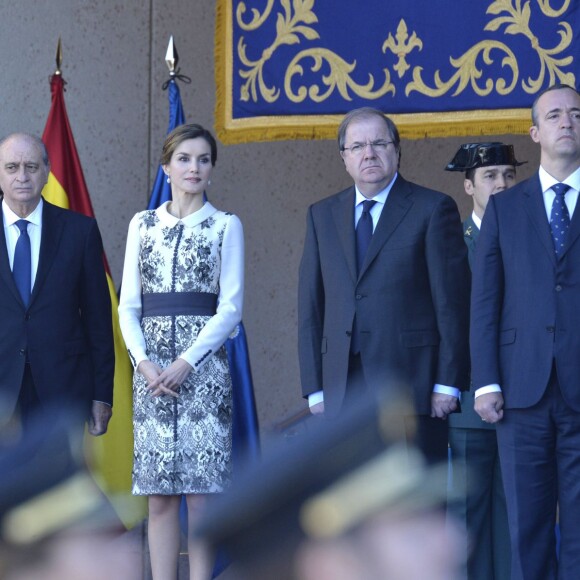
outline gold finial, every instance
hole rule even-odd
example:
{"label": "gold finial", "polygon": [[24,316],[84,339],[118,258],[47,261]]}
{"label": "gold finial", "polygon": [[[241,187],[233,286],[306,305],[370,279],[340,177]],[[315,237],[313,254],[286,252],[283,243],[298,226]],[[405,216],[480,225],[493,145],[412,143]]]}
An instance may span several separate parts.
{"label": "gold finial", "polygon": [[169,42],[165,59],[170,73],[171,77],[175,76],[177,69],[179,58],[177,51],[174,44],[173,35],[171,35]]}
{"label": "gold finial", "polygon": [[56,69],[55,74],[57,75],[61,75],[62,55],[62,50],[61,37],[59,36],[56,53]]}

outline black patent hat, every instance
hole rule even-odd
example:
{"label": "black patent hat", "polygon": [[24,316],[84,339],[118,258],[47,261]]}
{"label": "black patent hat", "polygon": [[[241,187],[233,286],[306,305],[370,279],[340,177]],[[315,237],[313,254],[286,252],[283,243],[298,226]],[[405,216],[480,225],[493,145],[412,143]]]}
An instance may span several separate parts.
{"label": "black patent hat", "polygon": [[461,171],[463,172],[481,167],[502,165],[517,166],[527,162],[518,162],[515,157],[513,146],[504,144],[500,142],[487,142],[485,143],[468,143],[461,146],[450,163],[444,169],[448,171]]}

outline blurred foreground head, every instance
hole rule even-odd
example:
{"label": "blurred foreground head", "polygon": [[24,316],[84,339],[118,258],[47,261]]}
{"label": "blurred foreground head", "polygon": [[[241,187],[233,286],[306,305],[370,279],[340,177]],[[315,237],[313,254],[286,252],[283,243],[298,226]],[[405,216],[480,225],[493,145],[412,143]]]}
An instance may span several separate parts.
{"label": "blurred foreground head", "polygon": [[428,467],[419,451],[405,443],[409,435],[409,418],[414,414],[409,401],[390,392],[388,399],[363,403],[339,420],[331,422],[320,420],[315,428],[289,442],[281,442],[259,466],[250,467],[235,483],[231,491],[210,503],[204,520],[196,531],[215,549],[222,548],[233,561],[234,577],[240,580],[295,580],[375,580],[395,578],[399,580],[455,580],[459,566],[457,545],[461,540],[452,528],[446,527],[444,509],[447,491],[447,466]]}
{"label": "blurred foreground head", "polygon": [[0,434],[0,550],[0,580],[89,580],[105,578],[125,578],[132,580],[139,569],[138,553],[119,547],[120,522],[111,506],[90,475],[84,461],[82,423],[70,407],[64,410],[52,408],[40,413],[25,432],[6,431]]}
{"label": "blurred foreground head", "polygon": [[399,444],[394,444],[374,459],[339,480],[324,491],[306,501],[301,511],[301,522],[309,538],[299,548],[295,560],[296,578],[307,580],[458,580],[461,576],[462,565],[459,548],[465,541],[453,522],[448,522],[444,508],[447,492],[447,465],[427,466],[418,450]]}

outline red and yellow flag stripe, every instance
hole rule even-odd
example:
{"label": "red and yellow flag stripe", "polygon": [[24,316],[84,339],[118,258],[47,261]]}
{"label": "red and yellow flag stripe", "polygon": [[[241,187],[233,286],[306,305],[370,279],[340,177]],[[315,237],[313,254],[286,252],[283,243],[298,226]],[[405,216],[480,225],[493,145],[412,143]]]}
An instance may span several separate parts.
{"label": "red and yellow flag stripe", "polygon": [[[133,449],[132,420],[132,367],[121,332],[118,317],[118,299],[105,255],[103,255],[112,305],[112,320],[115,348],[115,365],[113,415],[107,433],[100,438],[87,437],[87,446],[94,477],[112,502],[126,526],[130,527],[142,519],[146,512],[145,499],[131,496],[131,473]],[[51,203],[94,218],[94,213],[67,114],[64,99],[64,81],[59,73],[51,77],[52,102],[43,136],[50,160],[51,169],[47,184],[43,191],[44,198]]]}

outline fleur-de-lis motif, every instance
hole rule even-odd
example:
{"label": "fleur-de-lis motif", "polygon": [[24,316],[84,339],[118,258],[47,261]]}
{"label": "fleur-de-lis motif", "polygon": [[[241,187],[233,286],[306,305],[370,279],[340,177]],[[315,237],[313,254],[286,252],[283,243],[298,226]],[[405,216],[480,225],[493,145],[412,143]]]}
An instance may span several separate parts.
{"label": "fleur-de-lis motif", "polygon": [[[571,14],[575,0],[487,0],[485,10],[488,18],[471,46],[461,47],[461,54],[450,53],[443,61],[417,58],[424,47],[430,52],[434,38],[425,36],[430,22],[412,22],[413,32],[402,17],[396,28],[390,22],[383,38],[382,53],[388,62],[380,72],[384,74],[384,82],[372,71],[366,69],[366,61],[359,62],[351,55],[347,58],[325,46],[321,38],[326,29],[320,23],[315,0],[262,0],[260,9],[251,7],[249,0],[239,0],[235,13],[236,25],[242,32],[236,48],[240,66],[237,71],[240,79],[239,102],[274,103],[282,97],[295,104],[309,100],[311,105],[337,98],[349,103],[354,96],[369,101],[377,101],[390,94],[404,100],[415,92],[432,99],[448,96],[457,97],[468,91],[479,97],[511,95],[518,88],[529,94],[535,94],[544,86],[559,82],[576,86],[575,57],[572,49],[574,37]],[[264,116],[255,126],[244,118],[244,128],[238,127],[226,114],[223,128],[218,126],[218,134],[229,143],[240,142],[250,134],[261,140],[288,138],[332,137],[336,128],[330,120],[314,126],[308,121],[280,123],[278,116]],[[448,133],[447,119],[404,123],[405,134],[413,138]],[[519,109],[505,111],[506,118],[484,116],[485,126],[505,129],[506,119],[517,132],[528,123],[520,117]],[[524,75],[522,51],[527,42],[536,57],[532,63],[537,65]],[[455,120],[457,127],[467,127],[475,119],[482,121],[480,111],[465,111],[465,120]],[[259,52],[262,42],[248,42],[253,32],[270,30],[262,37],[269,44]],[[544,32],[541,26],[546,19],[558,19],[556,31]],[[510,41],[514,36],[519,41],[514,47]],[[280,60],[275,63],[274,53],[280,53]],[[287,121],[295,117],[282,115]],[[281,82],[280,70],[285,71]],[[262,129],[268,127],[267,137]]]}
{"label": "fleur-de-lis motif", "polygon": [[389,50],[398,57],[398,61],[393,68],[397,71],[399,78],[402,78],[405,73],[410,67],[406,60],[406,56],[415,48],[422,50],[423,45],[422,41],[418,38],[415,32],[409,37],[407,25],[402,18],[396,31],[396,42],[390,33],[382,48],[383,53]]}

